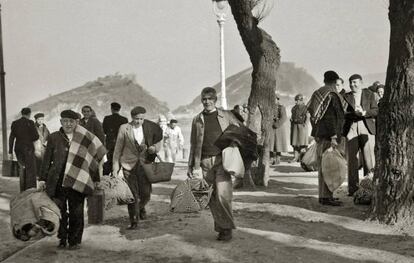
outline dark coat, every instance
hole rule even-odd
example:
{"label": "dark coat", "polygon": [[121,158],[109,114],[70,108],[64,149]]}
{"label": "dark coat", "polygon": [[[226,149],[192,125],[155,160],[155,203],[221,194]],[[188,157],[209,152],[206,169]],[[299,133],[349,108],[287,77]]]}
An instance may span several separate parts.
{"label": "dark coat", "polygon": [[318,123],[313,124],[312,132],[311,134],[313,137],[322,138],[329,140],[331,137],[336,135],[339,141],[341,137],[344,124],[344,113],[339,96],[339,94],[332,93],[328,95],[332,98],[330,98],[330,102],[324,116],[320,119]]}
{"label": "dark coat", "polygon": [[375,135],[376,133],[376,118],[378,114],[378,105],[374,93],[368,89],[363,89],[361,96],[361,105],[364,111],[366,111],[365,116],[357,116],[355,113],[355,100],[352,92],[347,92],[349,93],[344,94],[344,98],[348,104],[346,108],[345,115],[345,122],[343,131],[343,135],[346,136],[348,133],[353,122],[360,121],[358,120],[363,120],[364,123],[370,134]]}
{"label": "dark coat", "polygon": [[39,139],[39,135],[36,129],[35,125],[33,121],[24,117],[17,120],[12,122],[11,128],[11,132],[9,138],[9,154],[13,154],[13,145],[15,148],[15,152],[21,152],[27,149],[34,151],[34,146],[33,142]]}
{"label": "dark coat", "polygon": [[303,104],[297,104],[292,108],[291,113],[292,111],[291,120],[291,134],[290,141],[292,146],[304,146],[309,145],[307,124],[306,124],[308,116],[307,115],[307,106]]}
{"label": "dark coat", "polygon": [[48,138],[48,137],[50,134],[50,132],[45,124],[41,127],[36,124],[35,125],[35,126],[39,135],[39,138],[43,146],[45,146],[47,142]]}
{"label": "dark coat", "polygon": [[82,118],[80,121],[80,125],[82,126],[99,138],[102,143],[104,144],[105,142],[105,135],[101,122],[95,117],[90,117],[86,123],[85,118]]}
{"label": "dark coat", "polygon": [[60,188],[62,184],[70,143],[69,145],[69,140],[61,128],[60,130],[49,135],[49,137],[45,153],[43,160],[41,172],[40,176],[40,180],[46,182],[46,192],[50,197],[54,197],[56,194],[56,190]]}
{"label": "dark coat", "polygon": [[109,150],[113,150],[115,146],[116,141],[119,128],[122,124],[128,123],[128,119],[127,118],[116,113],[115,114],[109,115],[104,117],[102,127],[103,125],[103,130],[106,136],[106,148]]}

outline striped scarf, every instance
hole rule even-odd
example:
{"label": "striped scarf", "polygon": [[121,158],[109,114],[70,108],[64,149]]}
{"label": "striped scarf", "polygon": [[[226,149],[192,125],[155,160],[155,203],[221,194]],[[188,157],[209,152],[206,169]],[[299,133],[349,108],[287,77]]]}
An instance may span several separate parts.
{"label": "striped scarf", "polygon": [[345,109],[346,103],[345,101],[340,94],[336,91],[335,87],[331,86],[327,85],[329,86],[324,86],[315,91],[307,105],[308,109],[309,112],[311,116],[311,120],[313,125],[317,124],[322,118],[324,115],[329,105],[331,100],[331,96],[328,95],[332,94],[336,94],[340,100],[343,111]]}
{"label": "striped scarf", "polygon": [[106,149],[99,139],[95,135],[88,131],[82,126],[78,125],[73,132],[73,137],[70,145],[64,174],[63,185],[64,187],[68,187],[79,192],[87,195],[92,194],[94,187],[94,181],[99,181],[99,164],[106,153]]}

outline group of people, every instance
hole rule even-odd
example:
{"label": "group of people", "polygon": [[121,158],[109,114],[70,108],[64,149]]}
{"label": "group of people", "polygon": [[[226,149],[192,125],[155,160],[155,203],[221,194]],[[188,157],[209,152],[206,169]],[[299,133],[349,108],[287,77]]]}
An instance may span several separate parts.
{"label": "group of people", "polygon": [[[76,111],[65,110],[60,113],[61,129],[50,134],[44,123],[44,113],[35,114],[35,123],[30,119],[31,111],[28,107],[21,110],[22,118],[13,122],[9,142],[10,155],[14,149],[16,156],[24,171],[21,175],[21,191],[36,186],[36,176],[39,180],[39,184],[58,205],[62,214],[61,224],[58,233],[60,248],[76,249],[80,247],[83,230],[83,210],[85,197],[93,192],[102,174],[111,174],[125,179],[135,199],[134,203],[127,205],[130,222],[128,229],[137,229],[139,220],[147,219],[146,206],[150,199],[152,187],[145,174],[142,164],[154,162],[163,146],[166,150],[166,160],[175,161],[177,152],[183,147],[184,139],[175,119],[171,119],[168,125],[161,125],[147,119],[145,107],[137,106],[131,110],[131,121],[119,114],[121,107],[120,103],[111,103],[111,115],[105,117],[102,125],[94,114],[93,109],[87,105],[82,108],[83,119]],[[375,121],[378,111],[378,97],[369,89],[362,89],[362,77],[356,73],[349,78],[351,92],[344,92],[342,88],[343,80],[333,71],[329,71],[324,74],[324,86],[314,92],[308,104],[304,104],[302,94],[295,97],[296,105],[292,108],[291,127],[291,143],[295,152],[294,161],[299,160],[301,152],[307,147],[308,139],[306,124],[309,117],[312,125],[311,135],[315,138],[319,165],[323,151],[330,147],[341,149],[346,154],[348,162],[348,187],[350,196],[358,189],[358,151],[362,152],[365,176],[371,176],[375,165],[374,151],[375,135]],[[235,227],[232,210],[232,179],[230,173],[224,170],[222,162],[222,150],[215,142],[231,124],[238,127],[243,127],[248,111],[247,105],[238,106],[229,111],[216,107],[217,95],[215,88],[208,87],[201,90],[201,102],[204,110],[194,117],[191,126],[190,148],[187,175],[191,178],[203,178],[214,187],[209,205],[214,221],[214,228],[218,233],[217,239],[221,241],[232,240],[232,231]],[[321,169],[319,169],[319,202],[323,205],[341,205],[340,201],[336,199],[325,184]],[[277,102],[272,126],[274,130],[273,144],[277,146],[281,126],[287,120],[285,108]],[[279,162],[280,154],[283,150],[275,146],[273,158],[275,162]],[[41,154],[37,160],[35,153],[39,146]]]}
{"label": "group of people", "polygon": [[372,178],[375,165],[375,156],[374,149],[375,145],[376,123],[376,119],[378,112],[378,102],[382,95],[378,96],[369,88],[363,88],[363,80],[360,74],[354,74],[349,77],[350,92],[345,92],[343,85],[344,82],[335,71],[327,71],[324,75],[324,81],[325,85],[314,92],[307,106],[312,126],[312,130],[311,135],[314,137],[317,144],[317,149],[319,188],[319,202],[323,205],[341,206],[342,202],[332,196],[333,194],[326,185],[325,178],[330,175],[323,175],[321,167],[322,154],[330,147],[336,148],[341,151],[346,158],[348,165],[348,195],[352,197],[358,189],[359,185],[359,181],[360,157],[363,165],[364,176]]}

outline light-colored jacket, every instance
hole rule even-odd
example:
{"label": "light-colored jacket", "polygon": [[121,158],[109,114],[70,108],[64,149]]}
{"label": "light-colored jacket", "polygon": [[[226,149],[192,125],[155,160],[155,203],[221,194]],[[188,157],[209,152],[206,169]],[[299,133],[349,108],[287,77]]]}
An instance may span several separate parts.
{"label": "light-colored jacket", "polygon": [[[202,112],[195,116],[192,122],[191,134],[190,143],[190,149],[188,165],[189,169],[200,169],[200,164],[202,151],[202,147],[204,136],[204,118]],[[240,126],[240,121],[236,119],[236,117],[229,111],[224,110],[220,109],[217,109],[218,113],[218,121],[223,132],[231,123],[235,125]]]}
{"label": "light-colored jacket", "polygon": [[[155,155],[152,156],[144,153],[145,154],[139,152],[133,131],[133,127],[131,123],[127,123],[120,126],[114,150],[113,157],[113,163],[119,163],[124,169],[128,170],[132,170],[141,158],[145,158],[141,161],[149,162],[153,162],[155,158]],[[148,147],[155,146],[157,152],[159,151],[162,145],[162,131],[160,127],[156,124],[148,120],[144,120],[143,128],[144,136],[144,142]]]}

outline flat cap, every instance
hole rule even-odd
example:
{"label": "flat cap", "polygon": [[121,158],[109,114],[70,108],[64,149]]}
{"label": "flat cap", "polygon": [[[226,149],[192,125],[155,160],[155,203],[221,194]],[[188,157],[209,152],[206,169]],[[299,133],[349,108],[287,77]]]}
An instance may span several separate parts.
{"label": "flat cap", "polygon": [[120,104],[116,102],[112,102],[111,104],[111,108],[115,110],[120,110],[121,109],[121,105]]}
{"label": "flat cap", "polygon": [[38,113],[34,115],[34,118],[37,119],[43,117],[44,117],[44,113]]}
{"label": "flat cap", "polygon": [[63,118],[67,118],[74,119],[74,120],[78,119],[78,114],[75,112],[71,110],[66,110],[62,111],[60,115],[62,119]]}
{"label": "flat cap", "polygon": [[134,107],[131,111],[131,116],[134,116],[138,114],[142,114],[146,113],[146,112],[145,108],[140,106],[138,106]]}
{"label": "flat cap", "polygon": [[22,116],[23,115],[27,115],[31,113],[31,109],[26,107],[27,108],[23,108],[21,111]]}

